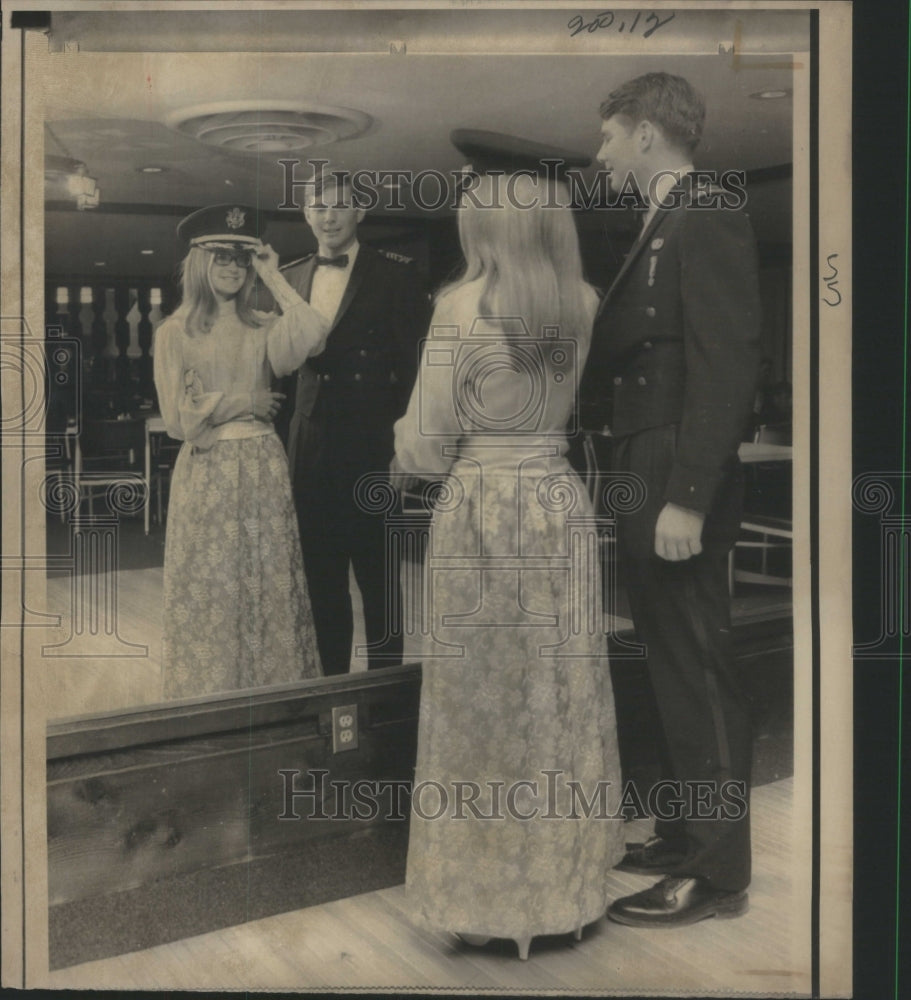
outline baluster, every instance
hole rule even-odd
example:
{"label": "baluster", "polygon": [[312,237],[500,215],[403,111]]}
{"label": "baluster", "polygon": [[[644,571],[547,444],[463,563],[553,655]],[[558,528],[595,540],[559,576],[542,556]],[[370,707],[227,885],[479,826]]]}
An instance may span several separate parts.
{"label": "baluster", "polygon": [[[81,317],[81,313],[83,305],[80,286],[72,285],[67,287],[68,298],[66,304],[68,315],[68,330],[71,336],[82,341],[84,348],[88,346],[85,342],[84,333]],[[91,352],[84,349],[83,357],[89,357]]]}
{"label": "baluster", "polygon": [[171,315],[177,306],[179,296],[177,288],[170,281],[162,282],[161,291],[161,311],[163,318]]}
{"label": "baluster", "polygon": [[107,325],[104,318],[104,313],[106,302],[106,295],[104,287],[94,287],[89,290],[91,294],[91,307],[94,317],[91,323],[91,343],[92,369],[96,383],[106,383],[106,368],[105,355],[108,344],[108,336]]}
{"label": "baluster", "polygon": [[152,343],[152,333],[153,327],[150,317],[152,306],[152,290],[148,285],[137,288],[137,305],[139,316],[137,327],[138,335],[138,343],[141,354],[138,364],[139,368],[140,390],[143,398],[151,398],[153,394],[153,377],[152,360],[150,354]]}
{"label": "baluster", "polygon": [[61,320],[60,311],[65,304],[65,298],[62,303],[58,301],[58,286],[52,282],[47,282],[45,288],[45,323],[46,331],[50,328],[63,328],[64,324]]}
{"label": "baluster", "polygon": [[127,316],[130,308],[129,286],[123,284],[119,284],[113,288],[113,300],[115,312],[114,329],[114,337],[118,354],[115,363],[116,380],[118,391],[122,398],[121,405],[124,410],[129,409],[129,399],[132,395],[130,360],[127,354],[130,340],[130,328]]}

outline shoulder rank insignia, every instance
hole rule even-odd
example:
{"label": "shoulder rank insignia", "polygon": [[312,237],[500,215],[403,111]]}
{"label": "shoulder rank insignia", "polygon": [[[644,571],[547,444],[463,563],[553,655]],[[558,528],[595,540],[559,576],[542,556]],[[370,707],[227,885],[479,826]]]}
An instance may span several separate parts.
{"label": "shoulder rank insignia", "polygon": [[651,241],[650,247],[653,251],[657,251],[661,250],[664,245],[664,238],[658,237]]}
{"label": "shoulder rank insignia", "polygon": [[381,249],[378,252],[388,259],[396,261],[400,263],[409,263],[413,262],[413,258],[387,250]]}

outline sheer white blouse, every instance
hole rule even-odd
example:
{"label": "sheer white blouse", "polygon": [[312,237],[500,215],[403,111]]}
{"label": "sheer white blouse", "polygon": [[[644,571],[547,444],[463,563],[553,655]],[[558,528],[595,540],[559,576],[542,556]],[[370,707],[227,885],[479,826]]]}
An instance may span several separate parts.
{"label": "sheer white blouse", "polygon": [[[155,382],[162,416],[170,437],[191,442],[199,450],[207,450],[219,439],[270,433],[271,424],[253,419],[252,393],[269,388],[272,377],[290,374],[309,357],[323,350],[330,325],[325,318],[287,287],[279,302],[285,312],[280,316],[258,313],[263,326],[256,328],[245,325],[237,316],[233,301],[226,303],[208,333],[189,334],[186,330],[186,311],[181,308],[156,329],[153,345]],[[246,428],[237,427],[238,422],[246,422]]]}

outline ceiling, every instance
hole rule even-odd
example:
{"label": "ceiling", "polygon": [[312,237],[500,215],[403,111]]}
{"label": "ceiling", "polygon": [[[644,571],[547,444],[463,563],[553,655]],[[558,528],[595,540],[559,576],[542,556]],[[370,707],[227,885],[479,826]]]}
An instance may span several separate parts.
{"label": "ceiling", "polygon": [[[465,127],[503,131],[593,154],[598,147],[598,104],[617,83],[656,68],[685,76],[705,95],[708,113],[704,140],[696,161],[699,167],[748,171],[751,215],[761,241],[785,243],[791,236],[789,168],[792,160],[794,74],[807,66],[808,17],[800,13],[686,11],[646,39],[601,31],[570,36],[567,7],[560,11],[471,11],[373,11],[195,12],[54,13],[44,63],[45,153],[83,160],[102,192],[98,209],[77,211],[57,196],[47,204],[46,219],[47,274],[161,275],[172,272],[180,251],[173,234],[176,221],[188,210],[220,201],[256,204],[275,218],[268,237],[283,255],[304,251],[311,246],[297,211],[278,211],[285,198],[286,174],[278,159],[300,159],[295,177],[307,176],[307,157],[318,157],[344,169],[457,171],[464,161],[448,140],[452,128]],[[299,145],[258,154],[214,147],[178,130],[177,120],[226,104],[272,120],[265,110],[319,112],[318,123],[356,120],[358,135],[321,145],[307,143],[328,133],[321,127],[303,133]],[[371,220],[390,233],[423,214],[401,188],[402,210],[377,209]],[[785,99],[756,99],[763,91],[786,91]]]}

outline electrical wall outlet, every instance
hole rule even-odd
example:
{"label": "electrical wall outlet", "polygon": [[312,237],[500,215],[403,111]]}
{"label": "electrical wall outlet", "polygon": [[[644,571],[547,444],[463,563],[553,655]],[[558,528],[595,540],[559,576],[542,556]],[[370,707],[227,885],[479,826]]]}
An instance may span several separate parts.
{"label": "electrical wall outlet", "polygon": [[357,704],[352,705],[338,706],[332,707],[332,748],[334,753],[356,749],[358,745],[358,725]]}

